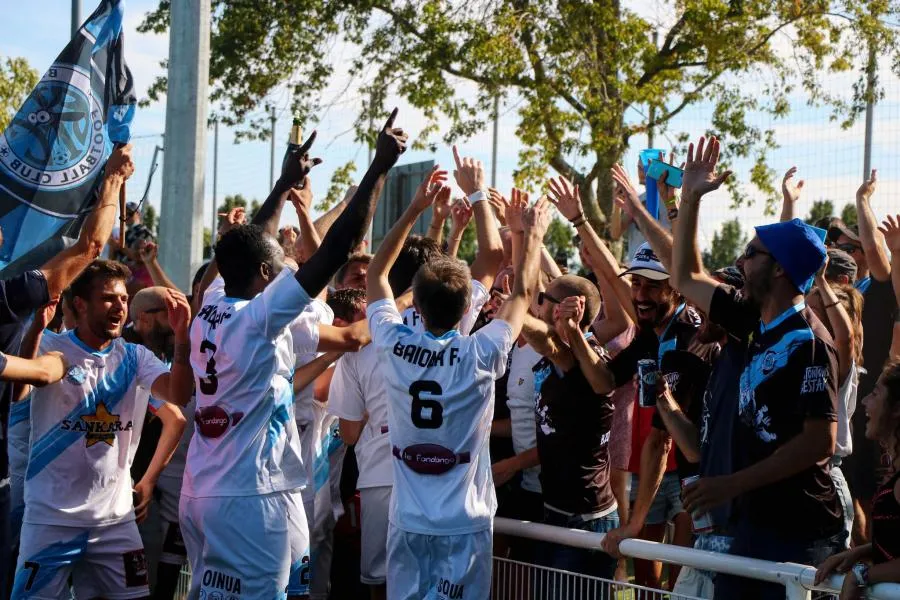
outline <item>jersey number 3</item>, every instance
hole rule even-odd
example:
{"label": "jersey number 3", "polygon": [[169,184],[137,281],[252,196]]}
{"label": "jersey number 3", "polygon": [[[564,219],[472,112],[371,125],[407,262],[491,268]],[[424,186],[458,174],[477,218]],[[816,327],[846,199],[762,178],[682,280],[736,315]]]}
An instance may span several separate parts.
{"label": "jersey number 3", "polygon": [[409,389],[409,393],[412,397],[411,410],[411,422],[418,428],[427,429],[437,429],[443,424],[443,408],[439,401],[433,398],[422,399],[420,395],[424,392],[432,396],[441,396],[442,388],[438,382],[430,380],[420,380],[412,383]]}
{"label": "jersey number 3", "polygon": [[199,387],[201,392],[206,395],[212,395],[216,393],[218,387],[218,383],[216,367],[215,354],[217,350],[217,346],[208,340],[203,340],[200,346],[200,352],[211,351],[206,367],[205,377],[199,379]]}

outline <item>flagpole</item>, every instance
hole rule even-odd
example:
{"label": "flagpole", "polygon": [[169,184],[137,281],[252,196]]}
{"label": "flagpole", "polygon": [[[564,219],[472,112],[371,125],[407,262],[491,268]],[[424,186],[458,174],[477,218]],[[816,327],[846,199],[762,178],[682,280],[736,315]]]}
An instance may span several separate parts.
{"label": "flagpole", "polygon": [[119,245],[120,249],[124,249],[125,240],[126,216],[126,186],[124,181],[120,187],[119,200],[120,219]]}

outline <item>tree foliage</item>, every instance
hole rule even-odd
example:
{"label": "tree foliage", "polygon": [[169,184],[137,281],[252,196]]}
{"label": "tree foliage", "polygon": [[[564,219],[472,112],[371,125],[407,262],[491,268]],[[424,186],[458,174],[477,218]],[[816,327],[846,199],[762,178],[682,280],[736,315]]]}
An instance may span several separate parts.
{"label": "tree foliage", "polygon": [[[217,208],[218,212],[222,214],[228,213],[231,209],[240,206],[246,208],[246,217],[248,222],[253,218],[261,207],[261,203],[255,199],[249,201],[240,194],[226,195],[222,205]],[[220,224],[222,219],[220,216],[219,220]]]}
{"label": "tree foliage", "polygon": [[848,226],[853,227],[858,226],[858,218],[857,211],[855,203],[847,203],[843,208],[841,212],[841,218]]}
{"label": "tree foliage", "polygon": [[314,206],[315,210],[322,212],[327,212],[338,202],[343,198],[348,188],[356,183],[353,177],[356,167],[354,161],[350,161],[338,168],[333,172],[330,184],[325,197]]}
{"label": "tree foliage", "polygon": [[709,249],[703,252],[702,259],[705,266],[710,271],[733,265],[748,241],[747,237],[742,230],[739,220],[736,218],[723,223],[720,231],[715,233]]}
{"label": "tree foliage", "polygon": [[5,130],[10,121],[39,80],[38,72],[30,66],[26,59],[19,57],[6,57],[5,61],[0,61],[0,132]]}
{"label": "tree foliage", "polygon": [[813,225],[820,220],[834,216],[834,205],[833,201],[826,199],[821,199],[813,202],[810,211],[805,220],[809,224]]}
{"label": "tree foliage", "polygon": [[[865,68],[869,47],[889,63],[897,64],[898,33],[888,25],[900,10],[897,0],[683,0],[657,3],[638,14],[616,0],[258,0],[213,0],[210,77],[215,116],[227,124],[241,126],[243,136],[266,137],[268,121],[264,106],[287,90],[292,97],[291,110],[308,123],[322,110],[322,93],[334,73],[333,49],[348,42],[359,54],[349,62],[350,81],[360,86],[363,97],[355,125],[357,140],[372,142],[371,120],[381,121],[388,94],[398,94],[425,115],[426,123],[413,142],[420,149],[468,137],[484,128],[496,96],[510,101],[519,115],[516,133],[523,144],[515,177],[518,185],[528,188],[541,183],[549,168],[577,181],[593,225],[603,226],[612,204],[610,166],[621,158],[633,137],[653,130],[659,136],[687,108],[704,102],[712,107],[709,132],[721,136],[727,160],[748,159],[753,165],[746,177],[773,203],[777,195],[766,156],[778,144],[773,130],[753,126],[753,114],[767,113],[779,119],[789,113],[791,96],[832,107],[834,119],[849,127],[863,111],[867,99],[882,92],[867,87]],[[844,97],[826,92],[819,81],[822,73],[855,71],[859,78]],[[168,25],[170,0],[164,0],[146,17],[141,30],[164,31]],[[746,180],[737,179],[728,184],[735,202],[748,200]],[[151,99],[166,89],[164,78],[151,87]],[[645,15],[668,14],[664,27]]]}
{"label": "tree foliage", "polygon": [[158,215],[155,208],[152,204],[148,203],[147,204],[143,211],[142,220],[143,224],[153,233],[156,234],[158,222]]}
{"label": "tree foliage", "polygon": [[564,257],[566,262],[570,260],[574,254],[575,250],[573,243],[573,231],[569,226],[557,217],[553,217],[544,239],[544,243],[551,256],[555,259],[559,257]]}

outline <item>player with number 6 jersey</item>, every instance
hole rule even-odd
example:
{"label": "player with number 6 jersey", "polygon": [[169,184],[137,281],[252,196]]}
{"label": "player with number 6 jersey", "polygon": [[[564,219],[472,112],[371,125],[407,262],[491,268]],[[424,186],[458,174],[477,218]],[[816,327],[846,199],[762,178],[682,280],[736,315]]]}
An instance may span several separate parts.
{"label": "player with number 6 jersey", "polygon": [[[492,520],[496,507],[488,444],[494,397],[494,380],[505,372],[507,355],[520,330],[530,295],[536,283],[541,241],[549,220],[544,200],[531,210],[518,194],[506,218],[519,226],[514,231],[514,252],[517,266],[515,289],[492,323],[470,336],[460,334],[458,330],[471,298],[471,275],[466,264],[446,256],[433,259],[420,268],[413,280],[413,302],[424,320],[425,332],[415,332],[405,325],[394,303],[388,275],[413,224],[424,209],[450,195],[450,188],[443,184],[447,174],[436,167],[418,189],[412,203],[384,239],[367,273],[368,318],[374,346],[378,347],[389,404],[388,417],[391,448],[394,459],[394,486],[391,504],[387,562],[387,594],[389,599],[468,597],[481,598],[490,596]],[[475,168],[473,161],[457,157],[457,181]]]}

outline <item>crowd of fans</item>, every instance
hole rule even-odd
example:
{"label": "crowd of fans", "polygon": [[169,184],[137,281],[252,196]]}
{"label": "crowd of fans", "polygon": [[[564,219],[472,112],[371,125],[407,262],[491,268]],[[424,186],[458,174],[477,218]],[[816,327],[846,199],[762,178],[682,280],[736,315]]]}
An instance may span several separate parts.
{"label": "crowd of fans", "polygon": [[[313,219],[307,142],[249,225],[242,207],[221,215],[214,260],[200,268],[186,296],[163,272],[152,232],[141,224],[139,207],[129,204],[125,232],[112,232],[119,189],[133,170],[128,146],[113,153],[95,207],[76,244],[37,270],[1,282],[0,345],[10,485],[0,491],[0,510],[12,518],[0,539],[14,598],[66,598],[70,584],[81,597],[136,597],[173,598],[181,568],[191,560],[194,599],[268,598],[251,575],[228,570],[248,554],[290,598],[421,598],[434,586],[438,598],[481,597],[491,554],[608,579],[627,579],[628,563],[619,553],[622,539],[641,538],[754,558],[817,565],[817,579],[846,572],[841,598],[863,598],[869,584],[900,580],[900,274],[889,258],[900,250],[900,216],[877,221],[869,203],[878,186],[875,170],[856,192],[857,227],[832,217],[812,226],[793,216],[803,186],[787,171],[781,221],[761,226],[732,266],[708,273],[696,247],[700,206],[731,174],[716,172],[720,145],[714,137],[690,144],[680,189],[650,179],[668,210],[657,219],[622,165],[615,167],[614,235],[627,258],[623,266],[589,221],[576,185],[556,177],[533,205],[525,192],[487,190],[481,162],[454,154],[457,200],[436,167],[373,257],[360,240],[389,170],[405,147],[405,134],[392,128],[392,118],[381,134],[375,160],[363,180],[329,213]],[[634,559],[634,583],[703,598],[781,598],[783,586]],[[201,404],[231,377],[254,378],[277,359],[285,388],[269,393],[268,441],[249,437],[244,447],[214,445],[254,419],[255,408]],[[455,394],[433,381],[408,382],[386,354],[429,369],[445,357],[411,344],[417,334],[437,343],[459,334],[479,366],[459,374],[479,391]],[[598,550],[588,550],[497,535],[491,540],[494,515],[607,534]],[[582,275],[559,265],[541,244],[551,205],[577,230]],[[308,524],[309,553],[255,543],[250,532],[270,527],[291,529],[298,509]],[[443,471],[408,458],[412,439],[410,426],[451,449],[453,466]],[[290,351],[268,357],[246,333],[255,327],[289,337]],[[274,467],[251,453],[270,451],[284,435],[300,451]],[[455,260],[463,232],[474,219],[478,248],[471,266]],[[296,490],[273,503],[262,517],[239,497]],[[427,207],[433,218],[425,237],[408,233]],[[295,207],[300,227],[278,227],[285,203]],[[81,540],[68,528],[126,528]],[[129,406],[112,406],[115,385],[128,390]],[[655,383],[641,378],[648,362],[660,374]],[[294,272],[302,287],[289,289],[282,272]],[[96,363],[115,375],[110,381],[91,370]],[[290,554],[283,576],[271,564]],[[222,302],[252,308],[230,314]],[[233,333],[225,340],[222,325],[230,319]]]}

